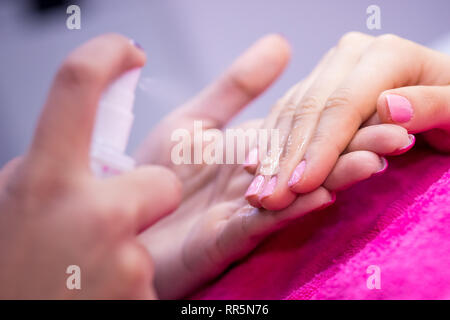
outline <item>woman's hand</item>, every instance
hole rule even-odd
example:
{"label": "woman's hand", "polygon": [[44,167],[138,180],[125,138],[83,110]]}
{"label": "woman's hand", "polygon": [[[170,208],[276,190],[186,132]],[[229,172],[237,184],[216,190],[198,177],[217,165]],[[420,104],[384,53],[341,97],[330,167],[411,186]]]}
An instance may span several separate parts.
{"label": "woman's hand", "polygon": [[379,97],[377,106],[379,121],[386,123],[391,123],[402,126],[412,133],[419,133],[423,132],[424,137],[428,143],[437,149],[443,152],[450,152],[450,85],[442,86],[414,86],[406,87],[385,91]]}
{"label": "woman's hand", "polygon": [[[145,62],[145,56],[143,52],[131,44],[130,40],[118,35],[106,35],[91,40],[73,52],[66,60],[58,72],[50,92],[29,152],[24,158],[10,162],[0,173],[0,297],[10,299],[55,299],[156,298],[153,286],[153,264],[147,250],[136,239],[137,233],[177,207],[181,195],[180,182],[168,169],[160,167],[144,167],[121,176],[103,180],[99,180],[92,176],[89,166],[89,155],[91,136],[100,95],[110,82],[125,71],[142,66]],[[66,284],[70,275],[65,273],[72,264],[80,268],[80,290],[69,290]]]}
{"label": "woman's hand", "polygon": [[[299,196],[289,208],[276,212],[255,208],[248,205],[244,198],[245,191],[252,178],[239,164],[231,165],[183,164],[175,166],[171,160],[171,149],[175,144],[169,140],[175,129],[186,128],[192,133],[194,120],[201,120],[209,129],[222,128],[235,114],[272,83],[285,67],[289,58],[289,48],[285,40],[278,36],[267,36],[258,42],[238,59],[219,80],[207,88],[198,96],[167,117],[150,135],[138,153],[138,161],[145,163],[153,163],[166,165],[175,171],[184,183],[182,204],[176,211],[142,233],[142,241],[152,253],[155,265],[155,285],[160,298],[182,298],[194,289],[223,272],[231,263],[246,255],[267,235],[308,212],[321,209],[333,203],[334,195],[327,190],[338,190],[385,170],[387,163],[377,155],[390,153],[410,143],[406,130],[394,125],[386,124],[369,127],[359,130],[323,185],[312,192]],[[261,127],[263,120],[256,120],[240,127],[244,129]],[[381,142],[374,141],[373,137],[378,137]]]}
{"label": "woman's hand", "polygon": [[[268,156],[260,155],[261,161],[257,167],[255,181],[265,180],[258,195],[249,194],[248,200],[252,205],[272,210],[278,210],[286,207],[294,201],[299,193],[311,192],[323,184],[336,164],[338,158],[347,147],[358,129],[366,122],[377,123],[376,119],[368,119],[374,115],[380,94],[386,90],[407,86],[447,86],[450,82],[450,57],[421,46],[410,41],[391,35],[375,37],[353,32],[344,36],[335,47],[328,52],[313,72],[303,81],[293,87],[275,107],[263,127],[280,129],[282,152],[269,150]],[[386,116],[386,109],[381,107],[384,102],[379,102],[381,114]],[[434,134],[443,135],[438,130]],[[250,166],[249,171],[256,170]],[[405,145],[409,143],[406,139]]]}

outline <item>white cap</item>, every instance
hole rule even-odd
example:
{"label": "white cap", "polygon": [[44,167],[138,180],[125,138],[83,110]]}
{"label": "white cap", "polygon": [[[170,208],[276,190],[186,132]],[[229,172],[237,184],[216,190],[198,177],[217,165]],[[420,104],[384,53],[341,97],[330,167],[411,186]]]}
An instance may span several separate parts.
{"label": "white cap", "polygon": [[133,107],[135,95],[135,90],[140,76],[141,68],[133,69],[125,73],[116,80],[107,88],[102,97],[97,113],[96,123],[94,128],[93,141],[94,144],[101,144],[102,146],[110,148],[120,153],[124,153],[128,142],[134,118]]}

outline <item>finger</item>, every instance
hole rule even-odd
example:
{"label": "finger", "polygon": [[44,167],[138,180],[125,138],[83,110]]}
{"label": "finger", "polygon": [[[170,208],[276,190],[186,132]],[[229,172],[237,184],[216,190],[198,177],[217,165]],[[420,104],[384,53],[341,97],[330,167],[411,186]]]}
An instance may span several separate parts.
{"label": "finger", "polygon": [[343,152],[362,123],[368,119],[376,110],[376,104],[379,94],[385,90],[411,83],[448,82],[450,78],[450,57],[437,53],[406,40],[393,36],[385,36],[379,38],[370,45],[351,74],[344,80],[328,99],[320,120],[304,158],[305,162],[301,177],[291,186],[291,190],[300,193],[312,191],[323,183],[335,164],[339,156]]}
{"label": "finger", "polygon": [[276,177],[277,181],[275,189],[263,192],[260,200],[262,205],[267,209],[275,210],[275,207],[286,207],[292,200],[290,193],[296,190],[290,190],[289,181],[293,173],[297,166],[303,167],[302,162],[306,149],[307,149],[326,103],[327,99],[351,71],[358,62],[361,54],[372,41],[374,37],[363,35],[358,35],[358,41],[352,40],[352,46],[344,45],[338,46],[333,55],[326,64],[324,68],[304,95],[297,106],[292,121],[292,128],[288,139],[290,142],[286,146],[280,164],[280,170]]}
{"label": "finger", "polygon": [[450,151],[450,86],[413,86],[400,88],[386,91],[381,94],[378,100],[377,109],[381,121],[387,123],[394,123],[403,127],[413,133],[425,132],[433,129],[437,129],[442,133],[439,135],[435,135],[435,139],[431,139],[431,142],[443,150]]}
{"label": "finger", "polygon": [[[288,42],[282,37],[278,35],[267,35],[258,41],[240,56],[218,79],[190,101],[167,116],[139,148],[136,154],[137,163],[146,163],[171,164],[170,155],[174,143],[169,138],[174,129],[185,129],[192,133],[194,130],[193,121],[202,121],[203,128],[221,128],[237,113],[275,81],[285,68],[290,58],[290,48]],[[154,143],[162,139],[165,143]]]}
{"label": "finger", "polygon": [[370,151],[379,155],[396,155],[404,153],[413,147],[415,141],[415,137],[407,132],[405,129],[399,126],[391,124],[380,124],[361,128],[355,135],[345,151],[346,153],[356,151]]}
{"label": "finger", "polygon": [[[271,151],[270,146],[271,141],[270,136],[271,130],[275,128],[281,113],[285,110],[287,104],[291,100],[293,95],[297,90],[300,84],[297,84],[291,88],[282,98],[277,101],[275,105],[271,110],[268,116],[265,118],[261,128],[264,132],[267,138],[266,140],[268,145],[260,145],[259,141],[256,141],[251,147],[244,164],[244,169],[248,172],[252,174],[256,173],[259,164],[260,156],[265,157]],[[278,136],[283,136],[282,134]]]}
{"label": "finger", "polygon": [[114,265],[109,267],[111,269],[115,268],[114,281],[120,286],[115,286],[119,292],[115,293],[111,292],[112,295],[117,296],[116,298],[139,300],[148,300],[157,298],[153,287],[154,269],[154,265],[151,257],[148,251],[144,246],[133,239],[133,240],[124,242],[116,251],[111,254],[116,254]]}
{"label": "finger", "polygon": [[258,234],[264,236],[285,226],[289,222],[311,212],[320,210],[334,203],[335,199],[335,194],[331,193],[323,187],[321,187],[310,193],[301,195],[296,198],[290,206],[282,210],[275,212],[264,210],[260,212],[258,216],[245,217],[248,219],[243,221],[244,227],[250,235],[256,235]]}
{"label": "finger", "polygon": [[[226,228],[220,233],[218,243],[222,252],[231,252],[235,255],[241,256],[245,254],[254,247],[267,235],[281,228],[293,220],[313,211],[322,209],[332,204],[335,200],[335,194],[328,192],[324,187],[320,187],[311,193],[300,195],[288,208],[275,212],[262,209],[258,209],[248,205],[243,207],[235,214],[230,219],[226,225]],[[236,254],[237,249],[238,247],[241,253]]]}
{"label": "finger", "polygon": [[[310,74],[303,80],[299,82],[289,89],[285,95],[277,102],[266,119],[262,129],[267,131],[267,142],[259,145],[256,153],[258,162],[255,168],[260,174],[267,175],[272,175],[274,164],[273,162],[279,163],[279,159],[284,146],[288,138],[292,123],[292,119],[298,104],[307,90],[322,71],[334,53],[335,48],[332,48],[322,57],[318,64]],[[278,143],[274,140],[272,136],[274,134],[273,129],[277,130]],[[251,171],[253,167],[248,167],[247,171]],[[259,161],[266,162],[264,165]]]}
{"label": "finger", "polygon": [[[332,48],[324,55],[315,69],[306,78],[295,85],[280,99],[272,110],[267,119],[264,128],[269,131],[267,135],[269,138],[266,146],[260,144],[258,147],[258,164],[255,166],[258,173],[250,185],[246,193],[246,200],[254,207],[261,208],[260,198],[260,194],[267,184],[274,181],[272,176],[278,168],[282,151],[288,139],[292,123],[292,119],[298,104],[307,90],[316,79],[334,54],[335,48]],[[296,195],[291,192],[286,192],[281,203],[283,208],[285,203],[290,203],[295,199]],[[274,141],[271,136],[276,133],[278,142]],[[276,132],[271,131],[273,128]]]}
{"label": "finger", "polygon": [[0,191],[3,190],[9,178],[15,171],[22,161],[22,157],[16,157],[5,164],[5,165],[0,171]]}
{"label": "finger", "polygon": [[387,168],[388,164],[386,159],[370,151],[354,151],[340,156],[335,166],[323,184],[324,187],[331,191],[337,191],[345,189],[360,181],[365,180],[374,175],[383,173]]}
{"label": "finger", "polygon": [[195,119],[206,119],[212,122],[214,127],[222,127],[237,113],[245,106],[262,92],[277,79],[286,66],[290,58],[290,47],[287,41],[279,35],[273,34],[266,36],[259,40],[252,46],[248,49],[226,70],[222,76],[211,85],[206,88],[196,97],[178,111],[178,116],[188,116]]}
{"label": "finger", "polygon": [[170,213],[178,207],[182,197],[182,187],[181,183],[174,173],[168,169],[158,166],[144,166],[120,176],[110,178],[107,182],[111,191],[111,201],[119,201],[121,206],[128,215],[130,220],[134,223],[138,232],[151,225],[164,216]]}
{"label": "finger", "polygon": [[30,151],[36,162],[44,158],[49,163],[53,170],[64,166],[64,171],[70,165],[88,167],[88,160],[92,132],[98,103],[102,93],[109,83],[128,70],[141,67],[145,62],[145,54],[139,49],[127,38],[114,34],[100,36],[89,41],[77,49],[68,56],[60,68],[54,80],[38,124]]}

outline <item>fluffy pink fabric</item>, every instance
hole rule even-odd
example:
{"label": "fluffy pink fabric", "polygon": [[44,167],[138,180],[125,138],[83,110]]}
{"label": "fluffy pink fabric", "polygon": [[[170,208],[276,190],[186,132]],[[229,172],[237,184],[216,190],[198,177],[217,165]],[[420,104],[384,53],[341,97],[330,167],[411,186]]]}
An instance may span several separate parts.
{"label": "fluffy pink fabric", "polygon": [[[220,278],[194,295],[194,299],[434,299],[450,299],[450,157],[433,151],[425,147],[417,145],[406,155],[389,158],[390,167],[383,175],[372,178],[338,194],[336,204],[326,210],[305,216],[294,224],[270,237],[247,258],[231,268]],[[369,265],[379,266],[381,273],[381,289],[368,289],[366,282],[370,275],[366,272]]]}

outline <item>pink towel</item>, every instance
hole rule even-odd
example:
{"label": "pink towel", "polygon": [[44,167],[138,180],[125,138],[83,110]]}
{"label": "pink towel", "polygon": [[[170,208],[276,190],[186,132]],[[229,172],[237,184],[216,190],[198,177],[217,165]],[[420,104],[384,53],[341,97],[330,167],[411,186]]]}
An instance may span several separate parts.
{"label": "pink towel", "polygon": [[[450,156],[435,152],[420,144],[406,155],[389,158],[390,166],[385,174],[372,178],[338,194],[335,205],[323,211],[308,215],[267,239],[246,259],[235,265],[214,282],[198,291],[192,298],[197,299],[450,299]],[[379,269],[380,290],[368,285],[368,278],[375,276],[369,266]]]}

